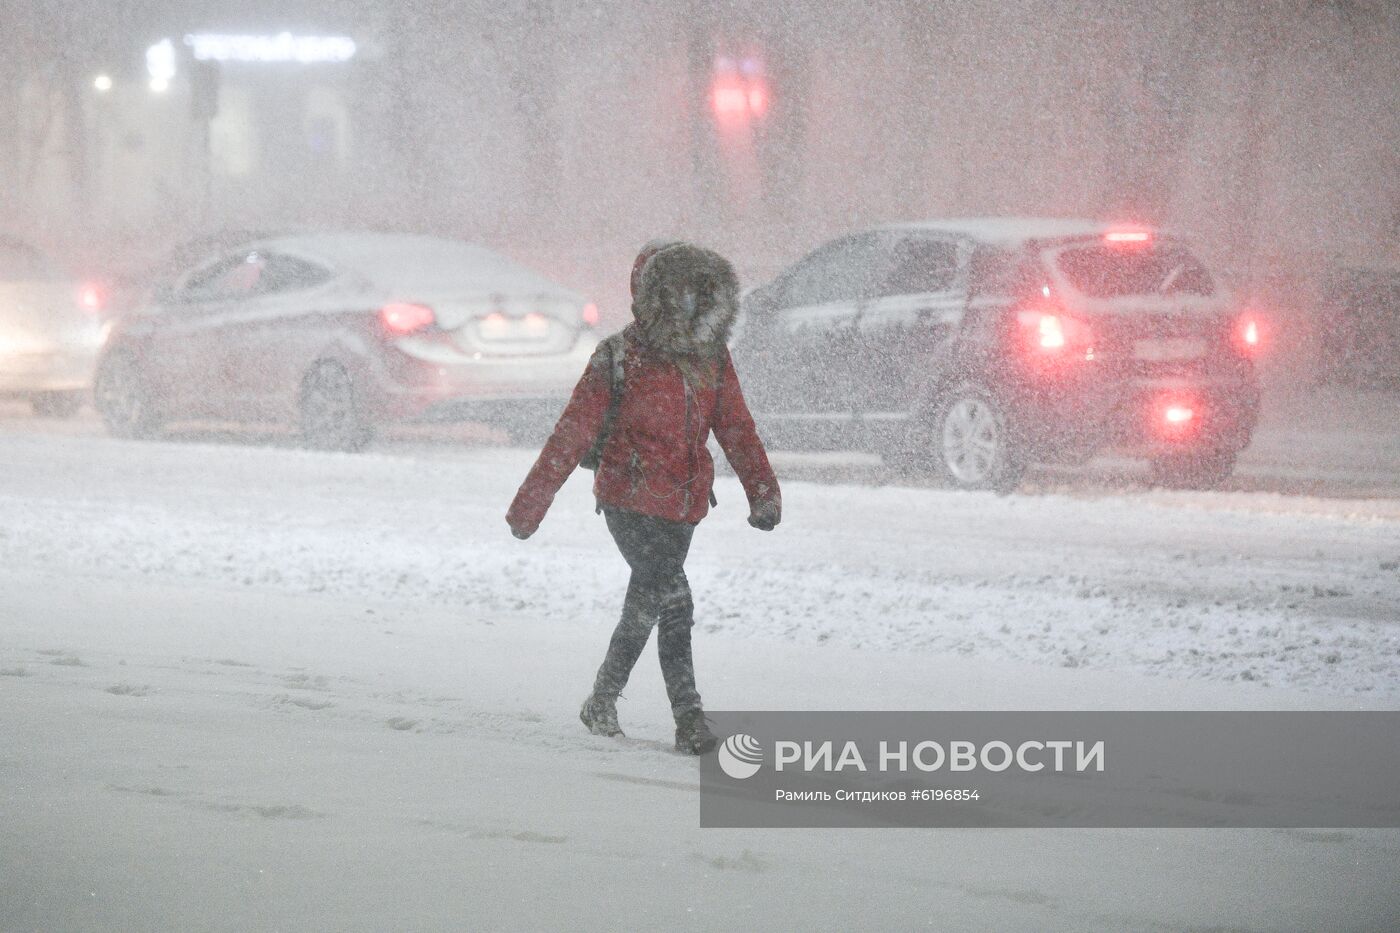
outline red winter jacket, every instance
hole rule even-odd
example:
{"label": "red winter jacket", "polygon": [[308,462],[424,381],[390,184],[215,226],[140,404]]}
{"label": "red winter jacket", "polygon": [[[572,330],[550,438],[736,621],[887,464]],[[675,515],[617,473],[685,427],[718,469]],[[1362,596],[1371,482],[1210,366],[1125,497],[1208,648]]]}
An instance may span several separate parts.
{"label": "red winter jacket", "polygon": [[[712,430],[742,483],[751,507],[767,501],[780,506],[780,490],[744,399],[733,364],[726,350],[717,364],[724,369],[717,385],[691,387],[672,357],[648,348],[632,324],[624,332],[624,385],[621,405],[604,447],[593,490],[601,504],[674,521],[699,522],[708,512],[715,467],[705,444]],[[517,533],[532,534],[541,523],[558,490],[593,445],[609,408],[611,372],[606,352],[595,353],[556,426],[507,513],[507,521]]]}

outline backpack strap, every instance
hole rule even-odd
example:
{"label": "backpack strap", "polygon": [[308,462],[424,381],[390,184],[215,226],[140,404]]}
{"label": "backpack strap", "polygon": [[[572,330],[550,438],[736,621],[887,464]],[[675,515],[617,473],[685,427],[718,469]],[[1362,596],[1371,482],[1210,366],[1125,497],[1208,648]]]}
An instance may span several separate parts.
{"label": "backpack strap", "polygon": [[[719,417],[721,404],[722,391],[727,375],[730,360],[728,350],[726,349],[718,364],[718,377],[716,381],[715,399],[710,424],[712,430]],[[718,501],[712,483],[709,495],[709,503],[712,508],[717,507]]]}
{"label": "backpack strap", "polygon": [[611,383],[612,401],[614,405],[620,405],[624,387],[625,374],[624,370],[625,350],[624,339],[620,333],[608,338],[611,369]]}
{"label": "backpack strap", "polygon": [[624,392],[625,378],[624,364],[625,356],[625,344],[622,334],[617,334],[603,340],[599,348],[605,354],[609,375],[609,403],[604,415],[603,423],[593,444],[582,460],[580,465],[587,469],[595,471],[600,467],[602,453],[620,409]]}

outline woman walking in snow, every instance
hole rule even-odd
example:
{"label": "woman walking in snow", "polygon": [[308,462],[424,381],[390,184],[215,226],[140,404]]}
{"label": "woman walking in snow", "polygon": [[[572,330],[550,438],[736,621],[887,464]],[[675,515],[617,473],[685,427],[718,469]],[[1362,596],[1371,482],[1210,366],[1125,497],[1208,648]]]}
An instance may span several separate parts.
{"label": "woman walking in snow", "polygon": [[676,726],[676,749],[701,755],[715,746],[695,683],[691,646],[693,603],[684,567],[693,531],[711,506],[714,468],[706,443],[712,430],[743,485],[751,508],[749,524],[770,531],[781,519],[780,491],[743,396],[725,341],[737,314],[738,280],[730,263],[714,252],[681,242],[652,242],[639,254],[632,270],[633,323],[600,344],[556,426],[506,514],[514,536],[525,539],[537,530],[559,488],[588,453],[597,458],[594,492],[609,530],[632,572],[621,616],[579,718],[596,735],[621,736],[615,704],[654,626],[658,627],[658,654]]}

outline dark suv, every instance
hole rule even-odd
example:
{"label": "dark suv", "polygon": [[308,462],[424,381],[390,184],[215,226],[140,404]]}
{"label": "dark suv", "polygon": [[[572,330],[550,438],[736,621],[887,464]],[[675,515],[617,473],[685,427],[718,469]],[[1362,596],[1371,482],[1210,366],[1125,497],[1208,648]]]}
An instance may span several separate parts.
{"label": "dark suv", "polygon": [[1178,239],[1148,228],[1118,228],[1080,220],[991,218],[907,224],[858,233],[827,243],[745,298],[734,348],[756,416],[773,443],[874,448],[904,467],[929,469],[956,488],[1011,490],[1031,462],[1081,462],[1110,446],[1149,458],[1158,483],[1177,487],[1213,486],[1228,476],[1256,424],[1260,393],[1251,356],[1260,347],[1260,323],[1239,311],[1196,255]]}

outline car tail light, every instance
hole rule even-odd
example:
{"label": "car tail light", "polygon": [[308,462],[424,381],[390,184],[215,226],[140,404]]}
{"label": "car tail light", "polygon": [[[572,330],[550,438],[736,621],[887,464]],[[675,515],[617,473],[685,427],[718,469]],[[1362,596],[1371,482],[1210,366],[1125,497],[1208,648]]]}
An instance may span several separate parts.
{"label": "car tail light", "polygon": [[1038,317],[1037,328],[1037,342],[1040,349],[1047,350],[1053,350],[1063,348],[1066,342],[1064,331],[1064,326],[1060,317],[1052,314],[1043,314]]}
{"label": "car tail light", "polygon": [[433,326],[437,322],[433,308],[421,304],[396,302],[387,304],[380,309],[379,318],[386,331],[395,336],[402,336],[423,331]]}
{"label": "car tail light", "polygon": [[1257,316],[1248,313],[1238,319],[1235,323],[1234,332],[1234,342],[1237,349],[1245,355],[1255,355],[1261,350],[1263,342],[1263,325]]}
{"label": "car tail light", "polygon": [[106,303],[105,288],[95,283],[85,283],[78,289],[78,303],[86,311],[96,313],[104,310]]}
{"label": "car tail light", "polygon": [[1145,245],[1151,241],[1151,235],[1149,231],[1138,229],[1117,229],[1108,231],[1104,235],[1104,240],[1106,244],[1113,246]]}
{"label": "car tail light", "polygon": [[1024,346],[1032,356],[1044,358],[1058,358],[1082,354],[1087,360],[1093,357],[1093,338],[1091,328],[1084,322],[1052,309],[1023,309],[1017,313],[1017,320]]}
{"label": "car tail light", "polygon": [[1181,440],[1195,435],[1202,415],[1198,401],[1193,398],[1174,394],[1157,398],[1152,406],[1151,419],[1154,432],[1161,437],[1170,440]]}
{"label": "car tail light", "polygon": [[595,303],[590,302],[585,305],[582,312],[582,321],[584,325],[591,328],[599,326],[600,320],[599,309]]}

